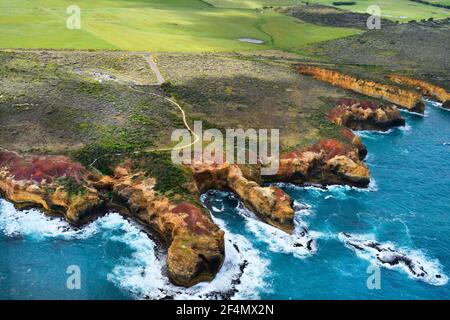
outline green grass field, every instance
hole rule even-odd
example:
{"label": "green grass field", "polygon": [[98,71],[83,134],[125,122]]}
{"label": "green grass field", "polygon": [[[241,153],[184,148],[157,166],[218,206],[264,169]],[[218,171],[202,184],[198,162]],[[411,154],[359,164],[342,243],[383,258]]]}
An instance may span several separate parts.
{"label": "green grass field", "polygon": [[[299,22],[292,18],[273,12],[239,8],[216,8],[203,1],[195,0],[94,0],[81,0],[75,2],[81,9],[81,30],[70,30],[66,28],[66,8],[75,3],[71,0],[0,0],[0,48],[53,48],[90,49],[116,49],[136,51],[171,52],[228,51],[267,49],[297,50],[311,43],[347,36],[361,31],[350,29],[340,29],[317,26]],[[264,45],[247,44],[237,40],[242,37],[250,37],[267,41]]]}
{"label": "green grass field", "polygon": [[436,4],[449,5],[450,5],[450,0],[427,0],[428,2]]}
{"label": "green grass field", "polygon": [[[266,49],[278,49],[295,52],[308,44],[343,37],[361,32],[355,29],[323,27],[301,22],[292,18],[273,11],[256,9],[267,5],[278,6],[290,5],[302,2],[297,0],[111,0],[17,0],[0,0],[0,48],[101,49],[164,52],[195,52],[234,51]],[[343,7],[352,10],[365,12],[369,4],[378,3],[385,17],[395,20],[407,20],[432,17],[439,18],[449,15],[447,10],[404,0],[357,0],[357,5]],[[70,30],[66,28],[67,7],[75,3],[81,8],[81,30]],[[258,38],[265,41],[264,45],[248,44],[237,40],[242,37]],[[331,5],[332,1],[317,0],[313,2]]]}
{"label": "green grass field", "polygon": [[[392,20],[396,20],[402,22],[413,20],[426,19],[431,17],[435,19],[450,17],[450,10],[435,7],[406,0],[354,0],[357,4],[348,6],[337,6],[340,8],[363,13],[367,12],[367,8],[371,5],[378,5],[380,8],[382,17]],[[332,5],[334,0],[313,0],[309,3],[316,3],[328,5]],[[443,0],[439,3],[445,3],[449,0]]]}
{"label": "green grass field", "polygon": [[[442,18],[450,16],[450,10],[435,7],[406,0],[354,0],[357,5],[343,6],[338,6],[338,7],[357,12],[365,13],[370,5],[377,5],[381,8],[381,13],[385,18],[393,20],[406,21],[417,19],[424,19],[432,17],[436,19]],[[331,6],[335,0],[261,0],[208,0],[206,1],[218,7],[231,8],[259,8],[265,6],[285,6],[305,3],[305,2],[322,4]],[[426,0],[431,3],[450,4],[450,0]]]}

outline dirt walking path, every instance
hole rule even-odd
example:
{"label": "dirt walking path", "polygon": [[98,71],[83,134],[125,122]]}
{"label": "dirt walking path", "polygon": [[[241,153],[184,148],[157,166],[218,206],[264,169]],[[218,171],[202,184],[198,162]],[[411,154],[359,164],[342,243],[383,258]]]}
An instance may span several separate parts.
{"label": "dirt walking path", "polygon": [[157,80],[157,85],[161,85],[166,82],[165,81],[165,80],[159,69],[157,65],[154,61],[152,56],[148,53],[144,53],[143,55],[145,59],[149,65],[153,72],[156,76]]}

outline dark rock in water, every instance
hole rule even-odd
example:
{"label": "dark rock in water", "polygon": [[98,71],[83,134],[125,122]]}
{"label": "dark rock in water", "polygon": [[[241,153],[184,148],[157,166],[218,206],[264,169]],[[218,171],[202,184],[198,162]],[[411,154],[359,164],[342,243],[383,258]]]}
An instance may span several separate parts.
{"label": "dark rock in water", "polygon": [[307,210],[311,207],[309,205],[305,204],[295,201],[294,202],[293,208],[296,213],[299,212],[304,211],[302,210]]}
{"label": "dark rock in water", "polygon": [[307,243],[307,249],[311,251],[312,249],[313,239],[310,239]]}
{"label": "dark rock in water", "polygon": [[446,100],[448,101],[443,102],[442,107],[446,109],[450,109],[450,100]]}
{"label": "dark rock in water", "polygon": [[340,232],[339,237],[340,241],[356,252],[366,256],[370,260],[374,259],[379,265],[390,268],[401,267],[412,277],[431,284],[440,285],[447,283],[447,277],[437,272],[436,271],[436,267],[419,257],[412,256],[407,252],[397,249],[389,244],[385,244],[355,236],[344,232]]}

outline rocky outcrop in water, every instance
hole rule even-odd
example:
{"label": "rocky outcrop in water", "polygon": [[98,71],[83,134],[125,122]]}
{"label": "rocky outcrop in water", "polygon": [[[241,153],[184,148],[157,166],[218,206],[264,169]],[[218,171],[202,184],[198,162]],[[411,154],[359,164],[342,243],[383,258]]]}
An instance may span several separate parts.
{"label": "rocky outcrop in water", "polygon": [[337,71],[306,65],[297,65],[297,72],[300,74],[311,76],[318,80],[320,80],[345,89],[351,90],[358,93],[390,102],[409,111],[424,114],[425,106],[423,101],[421,95],[415,92],[405,90],[395,86],[378,83],[367,79],[359,79],[353,76],[347,75]]}
{"label": "rocky outcrop in water", "polygon": [[[337,140],[330,139],[326,140],[322,140],[318,143],[302,149],[280,155],[280,167],[278,173],[273,176],[263,177],[270,181],[275,181],[290,182],[298,184],[306,184],[304,183],[327,185],[334,184],[349,185],[359,187],[367,187],[370,182],[370,172],[367,166],[362,160],[366,153],[365,149],[361,144],[351,145]],[[359,137],[354,137],[355,142],[359,141]],[[350,137],[353,135],[347,132]]]}
{"label": "rocky outcrop in water", "polygon": [[348,99],[341,99],[336,103],[336,107],[329,111],[327,115],[328,119],[337,125],[344,126],[353,130],[374,130],[385,131],[398,126],[404,126],[405,122],[397,108],[394,106],[387,106],[379,105],[373,102],[367,101],[360,101]]}
{"label": "rocky outcrop in water", "polygon": [[446,284],[448,280],[446,275],[440,272],[432,263],[428,263],[423,257],[409,253],[404,250],[397,249],[392,245],[388,243],[382,243],[359,236],[343,232],[338,235],[339,240],[359,255],[369,260],[375,261],[378,264],[387,268],[400,268],[406,271],[411,277],[431,284],[440,285]]}
{"label": "rocky outcrop in water", "polygon": [[191,166],[194,177],[201,192],[205,192],[211,189],[229,190],[237,194],[246,206],[250,208],[264,221],[291,234],[294,227],[293,222],[294,215],[293,202],[291,198],[279,188],[274,186],[264,187],[257,183],[260,179],[257,171],[246,172],[244,175],[243,170],[237,165],[223,164],[213,164],[207,165],[203,163],[198,163]]}
{"label": "rocky outcrop in water", "polygon": [[442,102],[444,108],[450,109],[450,93],[446,91],[446,89],[424,81],[411,78],[406,76],[398,75],[389,75],[387,76],[391,81],[408,86],[416,88],[424,95],[439,100],[437,101]]}

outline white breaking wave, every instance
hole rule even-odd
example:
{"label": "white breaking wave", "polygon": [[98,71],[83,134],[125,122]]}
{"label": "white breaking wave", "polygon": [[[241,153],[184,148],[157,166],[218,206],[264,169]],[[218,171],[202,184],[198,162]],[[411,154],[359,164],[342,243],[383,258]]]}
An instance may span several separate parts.
{"label": "white breaking wave", "polygon": [[310,205],[298,202],[297,200],[294,200],[293,207],[295,214],[302,216],[309,216],[313,214],[312,208]]}
{"label": "white breaking wave", "polygon": [[0,229],[6,236],[13,237],[20,237],[27,236],[38,239],[59,237],[64,239],[85,238],[90,236],[96,232],[95,227],[90,225],[83,229],[77,229],[70,226],[66,221],[61,218],[55,218],[44,215],[42,212],[36,209],[22,210],[16,210],[13,204],[0,198]]}
{"label": "white breaking wave", "polygon": [[330,185],[326,186],[304,185],[297,185],[290,183],[279,183],[273,184],[281,188],[287,188],[295,190],[307,190],[317,197],[325,196],[328,200],[330,195],[334,198],[341,199],[345,199],[348,195],[347,193],[351,191],[362,192],[371,192],[378,191],[378,187],[375,178],[371,177],[369,184],[367,188],[361,188],[345,185]]}
{"label": "white breaking wave", "polygon": [[450,111],[450,109],[444,108],[442,103],[435,101],[425,99],[425,102],[433,106],[434,107],[447,111]]}
{"label": "white breaking wave", "polygon": [[221,269],[213,281],[209,283],[200,283],[190,288],[182,288],[171,284],[165,273],[165,256],[157,254],[156,245],[138,225],[124,218],[118,213],[109,213],[81,229],[74,228],[61,218],[54,218],[46,216],[38,210],[16,210],[12,204],[0,198],[0,231],[9,237],[29,237],[38,241],[45,239],[57,238],[66,240],[87,239],[101,232],[105,232],[101,240],[124,243],[133,251],[131,257],[123,257],[108,275],[107,279],[137,299],[161,299],[165,298],[176,299],[218,299],[222,298],[241,299],[255,299],[259,297],[258,292],[271,290],[269,286],[263,281],[268,274],[269,261],[260,257],[260,252],[253,247],[249,241],[242,236],[230,233],[222,220],[215,218],[215,222],[225,231],[225,260]]}
{"label": "white breaking wave", "polygon": [[214,206],[212,206],[213,211],[219,213],[224,211],[224,205],[222,204],[221,208],[218,208]]}
{"label": "white breaking wave", "polygon": [[255,299],[259,298],[258,292],[269,289],[263,278],[268,274],[268,261],[260,257],[260,253],[255,249],[251,245],[244,237],[230,233],[222,220],[214,218],[215,222],[225,231],[225,260],[221,269],[211,283],[203,282],[189,288],[181,288],[170,283],[168,278],[163,275],[165,256],[157,257],[154,250],[155,244],[141,231],[138,236],[135,232],[128,232],[123,238],[117,239],[126,243],[135,250],[133,257],[116,266],[112,272],[108,275],[108,279],[120,287],[130,292],[140,299],[161,299],[165,298],[182,299],[219,299],[223,298],[240,299]]}
{"label": "white breaking wave", "polygon": [[411,111],[404,109],[399,109],[399,111],[404,113],[413,115],[422,117],[426,117],[427,115],[427,111],[424,112],[424,114],[419,113]]}
{"label": "white breaking wave", "polygon": [[368,139],[373,140],[377,139],[377,136],[382,135],[388,135],[393,133],[397,131],[407,132],[411,131],[412,127],[408,124],[406,122],[405,126],[401,126],[392,128],[386,131],[368,130],[352,131],[356,134],[364,138]]}
{"label": "white breaking wave", "polygon": [[[317,251],[316,237],[316,233],[310,232],[309,233],[307,224],[300,218],[303,216],[310,215],[311,211],[309,206],[298,203],[299,202],[294,203],[294,208],[296,212],[294,220],[294,230],[291,235],[258,219],[254,213],[245,207],[243,203],[234,195],[230,193],[223,193],[221,194],[235,199],[238,203],[236,210],[239,215],[245,219],[245,225],[246,229],[255,235],[258,240],[267,244],[269,250],[273,252],[291,254],[298,258],[304,258],[310,256]],[[210,191],[207,195],[213,195],[216,191]],[[201,198],[205,200],[205,195]]]}
{"label": "white breaking wave", "polygon": [[339,240],[347,247],[356,253],[357,256],[368,261],[373,261],[380,266],[390,269],[399,270],[407,273],[410,278],[423,281],[429,284],[439,286],[447,284],[449,278],[442,272],[442,267],[438,260],[429,258],[421,250],[414,250],[407,248],[398,248],[393,244],[389,242],[381,243],[377,242],[373,234],[350,234],[341,232],[338,236]]}
{"label": "white breaking wave", "polygon": [[406,122],[405,126],[399,127],[398,126],[398,130],[405,132],[408,132],[412,130],[412,127],[408,124]]}
{"label": "white breaking wave", "polygon": [[309,256],[317,251],[317,246],[316,241],[308,230],[307,228],[307,224],[296,215],[294,222],[295,227],[292,234],[288,234],[277,228],[260,221],[255,218],[249,216],[246,208],[239,208],[238,211],[242,216],[246,217],[246,228],[256,236],[261,241],[267,244],[269,249],[273,252],[291,254],[298,258],[304,258]]}

